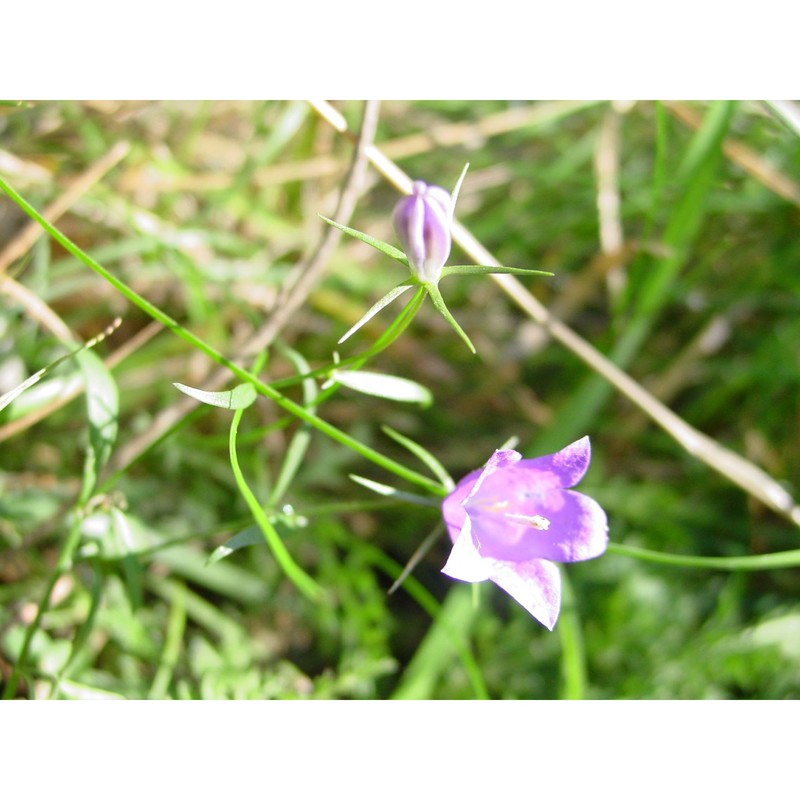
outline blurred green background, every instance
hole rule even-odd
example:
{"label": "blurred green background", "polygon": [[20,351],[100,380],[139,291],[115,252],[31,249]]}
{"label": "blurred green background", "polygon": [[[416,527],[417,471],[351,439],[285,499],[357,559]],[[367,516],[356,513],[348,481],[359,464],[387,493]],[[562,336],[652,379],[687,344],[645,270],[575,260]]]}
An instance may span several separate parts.
{"label": "blurred green background", "polygon": [[[63,354],[50,313],[85,341],[119,315],[122,325],[95,349],[110,365],[120,393],[119,432],[108,469],[90,505],[112,528],[83,523],[77,557],[58,581],[15,694],[22,697],[329,698],[793,698],[800,695],[800,571],[727,572],[653,565],[614,553],[566,568],[569,592],[555,633],[547,632],[498,588],[484,583],[477,596],[440,574],[449,546],[441,537],[397,593],[386,589],[438,521],[436,510],[383,502],[348,479],[351,472],[396,485],[398,481],[317,432],[286,496],[278,528],[295,559],[330,592],[330,603],[311,604],[287,581],[265,546],[250,546],[208,565],[214,549],[253,525],[227,461],[230,411],[181,411],[173,380],[202,387],[214,365],[145,315],[46,236],[12,252],[28,220],[9,198],[0,194],[0,267],[15,283],[0,282],[0,395]],[[451,188],[466,161],[470,162],[456,216],[505,265],[551,270],[555,277],[522,279],[539,300],[689,423],[767,472],[796,495],[800,412],[800,137],[778,108],[762,103],[385,101],[374,143],[412,177]],[[55,224],[116,276],[222,352],[234,358],[274,312],[282,288],[313,253],[325,231],[317,214],[333,215],[354,145],[303,102],[58,102],[13,103],[0,108],[0,174],[41,211],[90,173]],[[436,402],[426,410],[341,390],[319,414],[374,448],[416,468],[413,458],[380,430],[386,424],[421,443],[458,479],[513,435],[527,457],[553,451],[588,433],[593,441],[593,466],[580,487],[608,510],[611,541],[674,553],[730,557],[797,548],[797,527],[694,458],[560,344],[552,342],[486,277],[453,278],[441,284],[448,306],[479,349],[474,358],[429,305],[371,368],[416,380],[431,389]],[[70,359],[0,414],[0,678],[5,685],[63,546],[80,491],[87,427],[85,398],[53,402],[79,371]],[[314,367],[328,362],[340,335],[403,276],[402,267],[358,241],[342,239],[280,337]],[[256,495],[268,498],[297,425],[262,397],[243,417],[239,458]],[[370,168],[349,225],[396,244],[390,221],[398,193]],[[339,350],[356,353],[389,323],[385,312]],[[275,379],[294,374],[292,361],[273,348],[265,375]],[[350,100],[335,105],[357,131],[364,104]],[[149,441],[170,413],[182,424],[155,443]],[[456,247],[449,263],[470,262]]]}

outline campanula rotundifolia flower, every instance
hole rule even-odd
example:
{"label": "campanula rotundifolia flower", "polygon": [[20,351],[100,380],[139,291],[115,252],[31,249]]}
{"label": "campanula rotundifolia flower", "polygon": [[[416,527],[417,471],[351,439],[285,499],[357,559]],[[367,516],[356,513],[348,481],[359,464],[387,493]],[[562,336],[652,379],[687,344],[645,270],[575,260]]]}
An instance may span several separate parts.
{"label": "campanula rotundifolia flower", "polygon": [[588,469],[590,458],[589,437],[584,437],[554,454],[527,460],[514,450],[497,450],[483,468],[467,474],[443,502],[443,516],[454,547],[442,572],[451,577],[468,582],[491,580],[507,592],[548,629],[552,630],[559,614],[561,597],[561,579],[557,562],[576,562],[597,557],[606,550],[608,537],[607,515],[595,500],[570,488],[576,485]]}

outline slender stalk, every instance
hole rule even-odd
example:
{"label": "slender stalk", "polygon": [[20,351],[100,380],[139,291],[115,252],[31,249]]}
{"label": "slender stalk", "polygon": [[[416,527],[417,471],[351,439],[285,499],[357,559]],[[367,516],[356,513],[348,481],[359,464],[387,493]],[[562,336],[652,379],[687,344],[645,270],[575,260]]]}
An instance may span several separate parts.
{"label": "slender stalk", "polygon": [[793,550],[774,553],[748,556],[720,557],[696,556],[669,554],[616,543],[609,543],[607,552],[669,566],[709,569],[728,571],[750,571],[782,569],[800,566],[800,550]]}
{"label": "slender stalk", "polygon": [[440,485],[429,478],[401,465],[357,440],[311,413],[223,355],[129,287],[109,272],[45,219],[20,195],[0,177],[0,187],[27,214],[41,225],[58,243],[79,260],[98,274],[132,303],[214,361],[228,369],[240,379],[252,384],[259,393],[269,398],[279,406],[341,444],[353,450],[366,459],[408,481],[424,488],[434,494],[443,496],[447,493]]}
{"label": "slender stalk", "polygon": [[161,699],[165,697],[177,664],[187,620],[186,607],[186,587],[181,584],[176,584],[174,594],[171,599],[169,615],[164,646],[160,662],[149,693],[149,699]]}
{"label": "slender stalk", "polygon": [[[424,287],[419,287],[410,300],[390,325],[371,347],[361,353],[356,354],[338,362],[329,364],[299,375],[271,382],[270,386],[274,389],[280,389],[297,384],[309,378],[326,377],[334,369],[351,368],[358,369],[369,359],[387,348],[405,331],[421,306],[425,295]],[[322,402],[330,392],[325,391],[320,396],[316,403]]]}
{"label": "slender stalk", "polygon": [[[531,319],[540,324],[546,332],[580,359],[638,407],[680,444],[686,451],[723,475],[769,507],[800,525],[800,507],[783,486],[749,460],[726,448],[691,426],[648,392],[637,382],[568,326],[557,319],[512,275],[497,274],[491,277]],[[402,193],[411,193],[412,180],[376,146],[369,149],[369,160],[382,175]],[[453,239],[477,264],[499,266],[497,261],[464,226],[453,221]],[[333,128],[346,135],[350,135],[346,121],[338,111],[324,101],[312,101],[313,107]]]}
{"label": "slender stalk", "polygon": [[240,467],[236,450],[236,439],[239,425],[244,409],[239,409],[234,413],[230,431],[229,449],[231,465],[237,485],[253,516],[263,533],[267,544],[286,575],[304,595],[313,600],[319,600],[322,596],[322,588],[295,563],[261,505],[249,487],[245,479]]}
{"label": "slender stalk", "polygon": [[587,681],[585,648],[581,623],[572,586],[566,571],[562,569],[562,608],[557,628],[562,647],[561,664],[562,680],[561,695],[562,699],[579,700],[585,698]]}
{"label": "slender stalk", "polygon": [[[392,695],[392,699],[429,699],[434,695],[436,687],[442,676],[450,666],[455,650],[466,667],[477,698],[486,700],[489,696],[482,674],[473,667],[472,658],[468,642],[477,611],[473,604],[471,591],[462,585],[451,588],[442,605],[436,610],[433,623],[404,671],[399,684]],[[414,584],[407,578],[405,584],[410,592]]]}

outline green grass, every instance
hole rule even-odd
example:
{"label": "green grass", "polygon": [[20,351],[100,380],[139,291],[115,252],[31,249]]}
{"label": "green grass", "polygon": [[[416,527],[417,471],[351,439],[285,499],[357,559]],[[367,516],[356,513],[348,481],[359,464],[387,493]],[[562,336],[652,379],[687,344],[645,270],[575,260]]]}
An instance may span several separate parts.
{"label": "green grass", "polygon": [[[0,269],[0,333],[0,397],[121,318],[120,327],[89,350],[60,362],[0,412],[0,688],[7,696],[166,698],[800,698],[798,522],[765,501],[773,480],[797,498],[800,455],[800,247],[798,202],[780,188],[799,184],[800,139],[762,103],[689,103],[701,126],[692,129],[680,104],[513,104],[491,101],[382,103],[375,141],[411,177],[450,187],[469,160],[456,216],[502,265],[554,272],[554,277],[519,277],[524,288],[596,348],[584,359],[563,339],[542,338],[517,289],[505,294],[488,275],[453,275],[440,285],[443,300],[478,351],[474,357],[427,299],[403,316],[404,294],[340,346],[336,341],[382,296],[407,276],[402,266],[360,241],[343,236],[268,348],[250,348],[331,229],[317,215],[334,216],[354,145],[305,102],[43,103],[0,107],[0,148],[18,161],[0,176]],[[612,546],[601,559],[567,566],[564,605],[555,632],[549,633],[492,583],[472,591],[440,574],[449,546],[440,536],[395,593],[387,591],[440,520],[437,509],[402,502],[403,492],[436,497],[514,435],[526,457],[552,451],[587,433],[592,439],[593,465],[580,487],[608,510]],[[433,393],[429,408],[327,387],[322,373],[336,349],[344,363],[416,381]],[[661,427],[601,375],[596,350],[691,425],[744,462],[687,451],[672,421]],[[389,243],[396,188],[371,167],[351,217],[338,221]],[[615,130],[609,179],[618,194],[622,253],[602,253],[596,156]],[[5,257],[28,221],[16,192],[40,213],[101,162],[42,237]],[[174,388],[174,382],[214,393],[252,385],[259,397],[199,406]],[[423,132],[463,123],[463,138],[438,147]],[[397,498],[376,496],[349,475],[398,488]],[[475,256],[454,245],[449,264],[479,263]],[[758,169],[743,167],[730,143],[749,149]],[[357,131],[362,103],[338,106]],[[88,388],[51,406],[56,394],[79,384]]]}

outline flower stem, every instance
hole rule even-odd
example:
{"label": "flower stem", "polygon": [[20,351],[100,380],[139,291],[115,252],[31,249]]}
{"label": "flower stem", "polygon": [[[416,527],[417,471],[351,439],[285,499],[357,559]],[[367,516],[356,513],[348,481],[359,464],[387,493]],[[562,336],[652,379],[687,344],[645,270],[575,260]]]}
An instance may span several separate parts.
{"label": "flower stem", "polygon": [[580,700],[585,697],[587,680],[585,650],[581,622],[576,603],[575,595],[569,577],[563,568],[561,572],[562,590],[562,608],[557,627],[562,649],[561,662],[562,685],[561,690],[562,699]]}
{"label": "flower stem", "polygon": [[[275,389],[280,389],[297,384],[309,378],[321,377],[326,376],[334,369],[352,368],[358,369],[370,358],[384,350],[396,340],[408,326],[419,309],[424,299],[425,291],[424,287],[419,287],[410,300],[390,325],[371,347],[361,353],[356,354],[340,361],[323,366],[302,374],[271,382],[270,385]],[[318,403],[325,399],[331,393],[327,390],[321,393]]]}
{"label": "flower stem", "polygon": [[0,176],[0,188],[29,216],[42,226],[47,233],[76,258],[99,275],[136,306],[217,363],[225,367],[242,380],[251,383],[257,391],[270,399],[282,408],[343,445],[388,471],[437,495],[444,496],[446,492],[443,487],[429,478],[399,464],[326,422],[284,396],[278,391],[232,361],[186,329],[175,320],[133,290],[103,267],[49,222],[5,181]]}
{"label": "flower stem", "polygon": [[723,557],[691,556],[665,553],[609,542],[607,552],[630,557],[645,561],[671,566],[732,571],[751,571],[781,569],[800,566],[800,550],[793,550],[774,553],[746,556]]}
{"label": "flower stem", "polygon": [[248,485],[240,467],[236,450],[236,440],[239,425],[244,409],[237,409],[234,414],[230,430],[229,449],[231,465],[237,485],[253,516],[263,533],[264,537],[274,556],[286,575],[297,587],[304,594],[311,600],[319,600],[322,596],[322,588],[295,563],[276,530]]}

